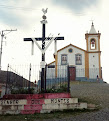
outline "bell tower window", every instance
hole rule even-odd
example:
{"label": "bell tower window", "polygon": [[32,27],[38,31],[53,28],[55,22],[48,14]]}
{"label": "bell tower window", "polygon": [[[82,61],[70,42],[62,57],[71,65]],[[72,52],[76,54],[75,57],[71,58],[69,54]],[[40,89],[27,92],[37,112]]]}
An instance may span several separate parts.
{"label": "bell tower window", "polygon": [[91,39],[90,44],[92,50],[96,49],[96,43],[95,39]]}

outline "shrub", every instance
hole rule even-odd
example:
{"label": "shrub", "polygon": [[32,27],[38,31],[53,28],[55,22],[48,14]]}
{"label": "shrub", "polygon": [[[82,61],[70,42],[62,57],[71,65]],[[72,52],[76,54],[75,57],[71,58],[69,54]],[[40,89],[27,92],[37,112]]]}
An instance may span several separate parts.
{"label": "shrub", "polygon": [[13,89],[11,90],[11,94],[34,94],[34,88],[27,89],[23,88],[19,88],[21,89]]}

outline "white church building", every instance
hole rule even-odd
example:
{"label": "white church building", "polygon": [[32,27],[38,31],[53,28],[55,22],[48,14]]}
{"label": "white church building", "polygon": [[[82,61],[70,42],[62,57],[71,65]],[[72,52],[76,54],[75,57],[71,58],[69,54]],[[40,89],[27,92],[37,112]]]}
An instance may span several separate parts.
{"label": "white church building", "polygon": [[[59,77],[59,75],[63,76],[63,77],[69,73],[70,73],[70,80],[72,81],[77,80],[84,81],[88,81],[97,80],[98,77],[101,81],[102,80],[102,76],[101,59],[100,41],[100,37],[101,33],[97,32],[96,31],[92,22],[91,28],[89,32],[85,34],[86,44],[86,50],[83,49],[72,44],[70,44],[64,47],[59,50],[56,50],[55,55],[54,54],[55,61],[54,61],[49,64],[48,63],[49,68],[47,68],[47,78],[54,77]],[[67,72],[67,67],[69,67],[69,72]]]}

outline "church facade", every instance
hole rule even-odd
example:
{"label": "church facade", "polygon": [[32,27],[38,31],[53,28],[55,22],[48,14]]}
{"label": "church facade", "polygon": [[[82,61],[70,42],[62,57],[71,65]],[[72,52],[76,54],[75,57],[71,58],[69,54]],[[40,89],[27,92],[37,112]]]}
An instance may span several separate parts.
{"label": "church facade", "polygon": [[46,75],[52,75],[56,77],[61,74],[63,77],[67,71],[60,71],[60,64],[61,66],[61,70],[69,69],[66,67],[69,67],[70,79],[71,80],[78,80],[85,81],[90,80],[88,81],[95,80],[98,78],[101,80],[102,80],[101,60],[100,40],[100,37],[101,33],[97,33],[94,27],[93,23],[92,22],[91,28],[89,32],[85,34],[86,44],[86,50],[83,49],[76,46],[72,44],[70,44],[59,50],[55,53],[55,61],[49,64],[49,66],[52,65],[54,65],[54,71],[49,71],[49,67],[47,70],[48,70],[48,74]]}

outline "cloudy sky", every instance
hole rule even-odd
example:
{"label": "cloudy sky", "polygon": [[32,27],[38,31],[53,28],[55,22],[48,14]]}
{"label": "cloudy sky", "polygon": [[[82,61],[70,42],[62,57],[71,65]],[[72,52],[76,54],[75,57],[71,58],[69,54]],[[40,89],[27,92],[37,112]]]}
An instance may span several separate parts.
{"label": "cloudy sky", "polygon": [[[24,43],[23,38],[32,37],[41,37],[42,35],[42,26],[40,22],[42,19],[42,8],[48,8],[48,10],[47,15],[46,13],[48,24],[47,22],[46,29],[46,36],[49,36],[50,32],[53,36],[57,36],[59,32],[61,34],[60,35],[65,37],[65,41],[58,41],[58,46],[57,48],[59,49],[71,43],[81,48],[86,49],[86,46],[85,33],[90,30],[91,25],[92,21],[93,20],[96,31],[100,30],[101,36],[101,63],[103,70],[103,80],[109,82],[108,75],[108,70],[109,66],[108,63],[109,59],[108,54],[109,50],[108,46],[109,42],[108,38],[109,20],[109,1],[107,0],[0,0],[0,31],[8,29],[17,29],[17,31],[14,31],[10,33],[5,32],[6,39],[2,39],[4,40],[3,45],[2,64],[2,68],[6,67],[8,63],[12,65],[24,64],[28,64],[31,63],[37,65],[39,65],[41,60],[41,53],[39,49],[35,46],[35,48],[34,55],[31,55],[31,43],[29,42],[25,42]],[[54,44],[53,42],[46,52],[46,62],[49,63],[54,60],[53,56],[54,50]]]}

